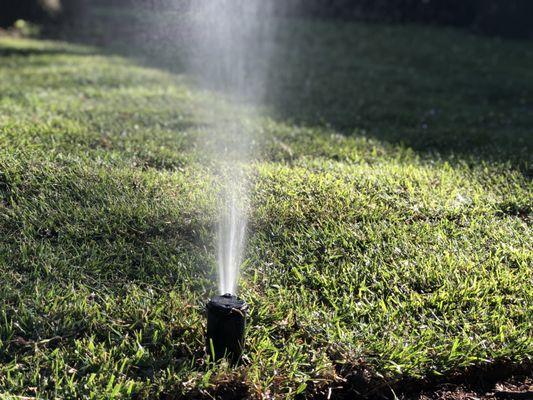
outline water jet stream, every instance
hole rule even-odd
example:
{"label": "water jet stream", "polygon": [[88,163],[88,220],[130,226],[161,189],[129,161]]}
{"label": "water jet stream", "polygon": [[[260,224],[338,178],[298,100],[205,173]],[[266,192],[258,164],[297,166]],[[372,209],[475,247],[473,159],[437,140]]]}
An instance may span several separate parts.
{"label": "water jet stream", "polygon": [[[254,107],[259,107],[264,100],[268,69],[273,51],[275,24],[272,16],[273,0],[197,0],[190,3],[191,35],[189,54],[189,67],[192,74],[198,78],[200,85],[219,93],[233,104],[245,104]],[[240,120],[227,122],[228,116],[216,115],[207,140],[203,145],[220,171],[224,171],[221,194],[219,200],[218,242],[217,251],[218,290],[220,295],[228,293],[236,294],[238,287],[239,269],[242,262],[247,221],[245,207],[247,203],[246,179],[242,167],[251,157],[251,133]]]}

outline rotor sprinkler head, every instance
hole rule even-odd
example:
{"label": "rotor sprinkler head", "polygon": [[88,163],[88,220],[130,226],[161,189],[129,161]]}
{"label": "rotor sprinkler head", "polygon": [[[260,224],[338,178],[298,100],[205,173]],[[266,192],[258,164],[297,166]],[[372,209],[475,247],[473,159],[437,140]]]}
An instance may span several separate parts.
{"label": "rotor sprinkler head", "polygon": [[215,360],[226,358],[233,363],[237,363],[241,357],[244,346],[244,337],[246,317],[248,307],[246,303],[241,299],[228,293],[220,296],[213,297],[207,304],[207,329],[206,346],[207,354],[211,355]]}

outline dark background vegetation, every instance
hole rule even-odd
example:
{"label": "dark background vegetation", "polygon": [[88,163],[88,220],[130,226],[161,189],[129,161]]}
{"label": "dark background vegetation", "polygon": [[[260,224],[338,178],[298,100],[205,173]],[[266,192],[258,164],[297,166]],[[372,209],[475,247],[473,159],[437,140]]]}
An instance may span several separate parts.
{"label": "dark background vegetation", "polygon": [[[287,11],[287,4],[291,5],[292,13],[321,18],[336,18],[399,23],[413,22],[417,23],[449,25],[463,27],[472,31],[485,34],[517,38],[533,38],[533,1],[525,0],[285,0],[277,2]],[[5,0],[0,3],[0,26],[7,27],[19,18],[35,22],[69,23],[84,7],[102,2],[102,0]],[[105,4],[127,5],[131,3],[143,4],[147,7],[163,7],[183,5],[187,0],[106,0]]]}

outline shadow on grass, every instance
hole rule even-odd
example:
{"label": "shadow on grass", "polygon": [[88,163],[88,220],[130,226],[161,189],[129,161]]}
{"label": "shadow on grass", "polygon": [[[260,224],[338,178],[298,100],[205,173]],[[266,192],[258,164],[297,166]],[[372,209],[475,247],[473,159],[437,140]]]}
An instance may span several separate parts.
{"label": "shadow on grass", "polygon": [[0,57],[21,57],[42,56],[65,55],[87,55],[87,56],[91,55],[96,54],[96,52],[83,49],[76,50],[69,48],[59,48],[55,47],[47,48],[26,48],[14,47],[0,46]]}
{"label": "shadow on grass", "polygon": [[[528,43],[473,36],[458,30],[417,26],[393,26],[332,21],[288,19],[282,22],[276,38],[276,45],[268,77],[268,86],[265,104],[267,113],[275,119],[291,124],[324,128],[346,135],[364,135],[385,142],[407,146],[430,158],[435,156],[435,150],[452,161],[456,156],[508,163],[530,175],[533,117],[533,54]],[[98,45],[105,51],[133,58],[143,64],[177,73],[184,73],[183,51],[186,44],[179,42],[180,31],[177,22],[152,12],[143,20],[113,8],[96,8],[98,19],[92,20],[89,14],[79,34],[58,35],[69,40]]]}

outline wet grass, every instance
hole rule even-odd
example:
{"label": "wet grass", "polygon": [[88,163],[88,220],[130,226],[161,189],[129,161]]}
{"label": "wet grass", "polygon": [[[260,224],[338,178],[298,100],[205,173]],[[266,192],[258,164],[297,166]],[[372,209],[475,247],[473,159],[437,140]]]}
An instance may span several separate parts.
{"label": "wet grass", "polygon": [[[516,109],[514,96],[498,97],[503,110],[515,110],[509,126],[486,125],[486,110],[500,111],[492,104],[468,110],[469,126],[483,137],[512,137],[496,141],[499,148],[470,140],[466,152],[411,141],[419,136],[400,120],[412,121],[410,112],[395,101],[355,113],[363,120],[359,125],[345,109],[329,127],[312,122],[313,106],[304,104],[295,122],[253,118],[194,88],[186,77],[81,46],[35,40],[0,38],[0,330],[0,395],[45,398],[163,398],[222,396],[276,397],[315,396],[351,389],[368,391],[407,379],[432,379],[475,367],[514,366],[532,359],[532,193],[527,125],[532,98],[525,92]],[[251,306],[246,355],[240,368],[210,364],[203,351],[203,303],[215,290],[213,241],[218,174],[201,150],[220,109],[231,119],[238,115],[256,137],[257,155],[246,168],[251,187],[249,239],[241,291]],[[449,143],[448,132],[462,125],[463,103],[447,102],[448,118],[423,128],[433,143]],[[441,42],[474,55],[479,44],[493,39],[457,39],[461,33],[435,33]],[[491,48],[498,60],[509,51],[524,50],[523,64],[531,66],[532,54],[526,43]],[[531,88],[531,75],[520,66],[506,70],[508,80]],[[409,47],[410,28],[397,27],[398,46]],[[387,139],[369,131],[375,121],[379,132],[391,132]],[[451,87],[437,97],[443,101],[455,90]],[[398,116],[394,119],[378,118],[383,111]],[[402,143],[394,138],[404,132],[408,139]]]}

